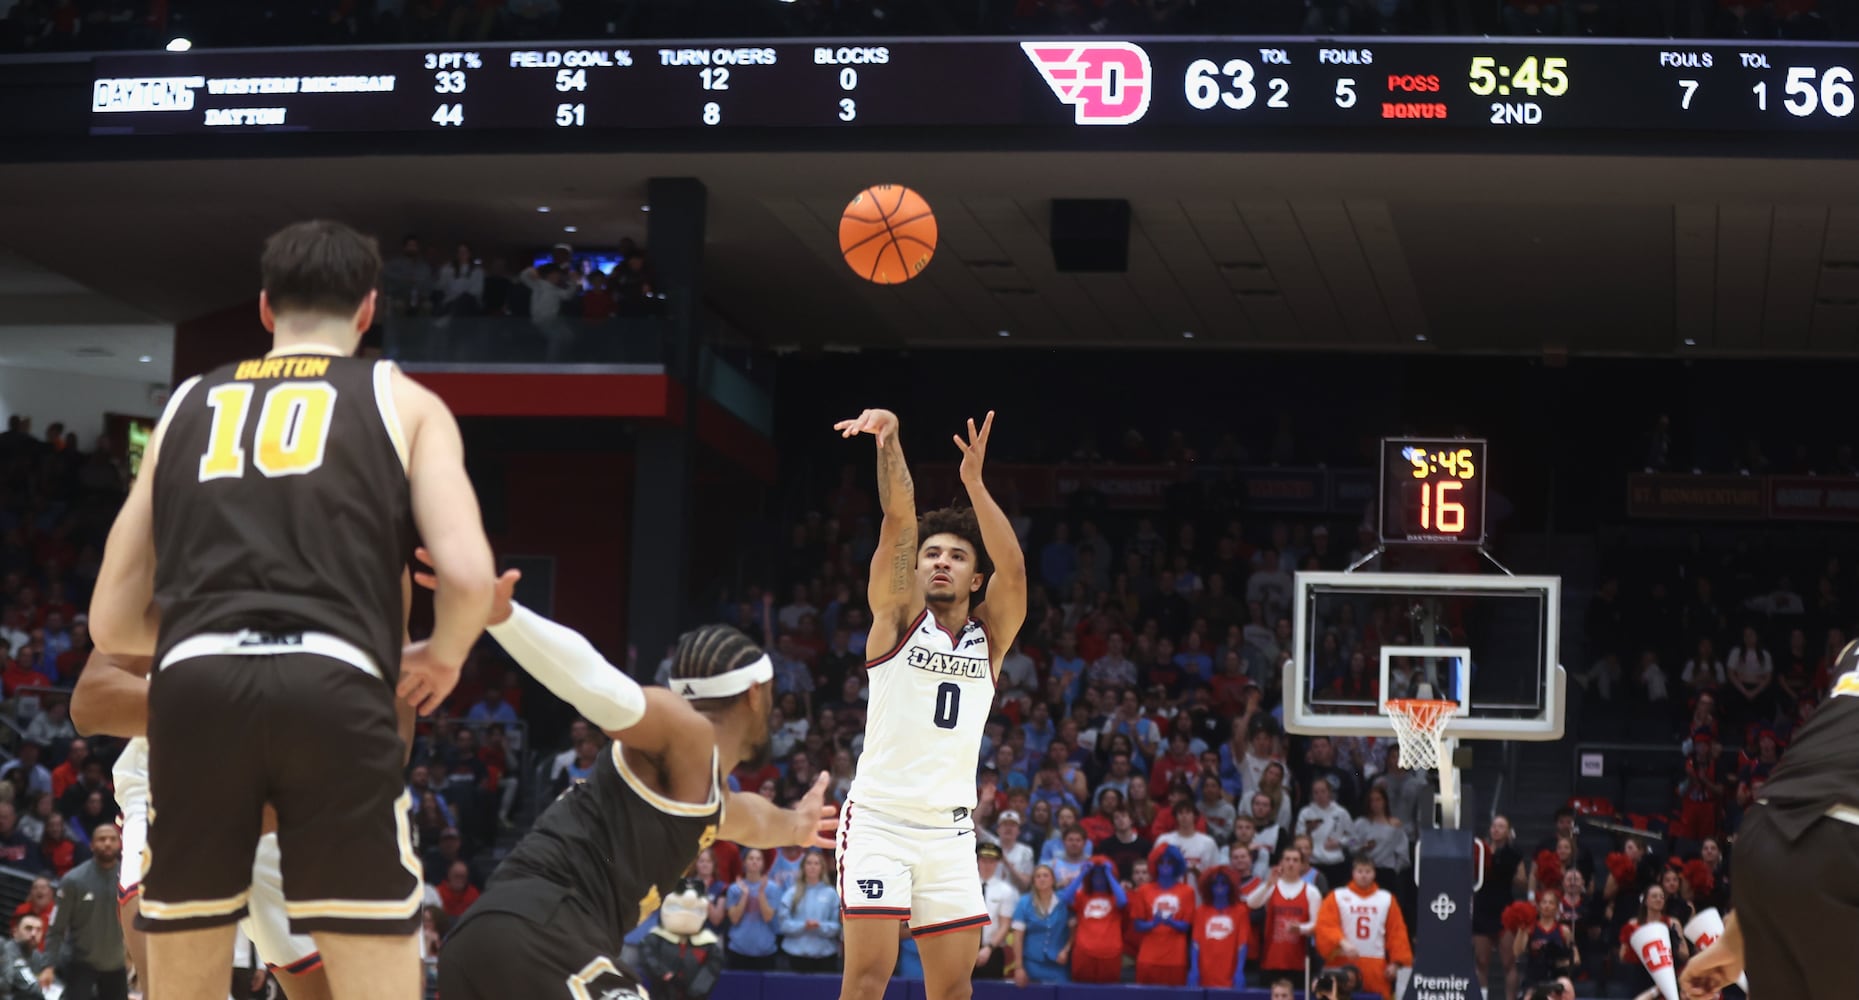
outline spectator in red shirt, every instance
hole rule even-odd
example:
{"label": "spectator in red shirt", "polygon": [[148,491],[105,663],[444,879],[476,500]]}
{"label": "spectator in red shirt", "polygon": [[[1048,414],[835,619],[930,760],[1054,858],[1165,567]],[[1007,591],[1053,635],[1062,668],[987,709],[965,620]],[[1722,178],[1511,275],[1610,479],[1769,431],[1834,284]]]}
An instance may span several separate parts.
{"label": "spectator in red shirt", "polygon": [[749,769],[746,765],[738,767],[732,774],[739,790],[752,793],[760,789],[763,784],[770,781],[778,783],[781,776],[779,768],[770,761],[765,761],[760,769]]}
{"label": "spectator in red shirt", "polygon": [[1098,857],[1085,864],[1061,894],[1061,899],[1068,901],[1079,916],[1070,952],[1072,978],[1079,983],[1117,983],[1121,977],[1123,950],[1123,914],[1128,898],[1109,857]]}
{"label": "spectator in red shirt", "polygon": [[1157,848],[1150,858],[1158,880],[1138,887],[1131,895],[1130,911],[1136,932],[1141,938],[1136,965],[1136,982],[1147,985],[1184,986],[1188,977],[1190,936],[1193,928],[1196,904],[1194,888],[1183,880],[1185,866],[1180,851],[1171,845]]}
{"label": "spectator in red shirt", "polygon": [[1196,910],[1193,934],[1193,966],[1190,976],[1190,985],[1223,989],[1233,987],[1243,971],[1251,933],[1250,910],[1241,897],[1241,887],[1252,879],[1250,869],[1243,874],[1223,864],[1202,873],[1200,880],[1202,903]]}
{"label": "spectator in red shirt", "polygon": [[89,848],[70,837],[64,817],[54,811],[46,820],[44,833],[40,843],[40,850],[47,864],[56,876],[62,878],[74,867],[91,857]]}
{"label": "spectator in red shirt", "polygon": [[41,654],[37,646],[31,640],[21,647],[17,656],[9,660],[0,675],[0,684],[7,699],[15,697],[17,690],[23,687],[50,686],[50,679],[32,668],[31,664],[36,664]]}
{"label": "spectator in red shirt", "polygon": [[588,275],[588,287],[581,300],[583,318],[590,321],[603,321],[611,318],[615,311],[615,300],[609,289],[608,276],[604,273],[597,270]]}
{"label": "spectator in red shirt", "polygon": [[1172,786],[1177,778],[1191,779],[1197,775],[1200,769],[1199,759],[1190,751],[1190,743],[1187,735],[1178,731],[1169,736],[1167,752],[1157,761],[1150,778],[1151,788],[1164,788]]}
{"label": "spectator in red shirt", "polygon": [[68,788],[77,782],[82,773],[83,766],[90,754],[88,742],[82,738],[71,739],[65,761],[52,771],[52,792],[55,798],[62,798]]}
{"label": "spectator in red shirt", "polygon": [[443,910],[454,919],[462,916],[478,898],[480,893],[477,887],[470,883],[468,864],[461,860],[452,863],[445,880],[437,888]]}
{"label": "spectator in red shirt", "polygon": [[[18,918],[30,914],[37,916],[43,921],[49,923],[56,904],[56,895],[50,879],[43,877],[34,879],[27,899],[18,905],[14,912],[14,926],[17,927]],[[42,938],[38,948],[44,951],[44,943]]]}

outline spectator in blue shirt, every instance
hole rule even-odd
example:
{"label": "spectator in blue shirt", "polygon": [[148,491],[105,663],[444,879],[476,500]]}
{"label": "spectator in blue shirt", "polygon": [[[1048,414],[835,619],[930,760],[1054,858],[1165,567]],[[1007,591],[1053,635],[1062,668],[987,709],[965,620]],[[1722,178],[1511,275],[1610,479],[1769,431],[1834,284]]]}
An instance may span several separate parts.
{"label": "spectator in blue shirt", "polygon": [[1035,761],[1043,756],[1056,734],[1056,729],[1053,723],[1049,706],[1043,701],[1034,701],[1028,719],[1022,726],[1028,758]]}
{"label": "spectator in blue shirt", "polygon": [[729,888],[726,900],[730,930],[727,940],[727,965],[734,970],[769,971],[776,967],[776,939],[774,927],[777,912],[774,903],[780,896],[780,889],[765,876],[765,855],[761,849],[746,848],[741,855],[742,877]]}
{"label": "spectator in blue shirt", "polygon": [[1061,838],[1053,838],[1047,844],[1058,843],[1063,849],[1054,856],[1044,859],[1059,880],[1069,883],[1090,862],[1091,846],[1082,828],[1075,827],[1066,831]]}
{"label": "spectator in blue shirt", "polygon": [[1049,866],[1041,865],[1034,870],[1032,891],[1019,900],[1013,918],[1013,929],[1018,936],[1020,963],[1013,976],[1016,986],[1024,987],[1030,983],[1052,984],[1068,982],[1069,934],[1070,907],[1057,891],[1055,871]]}
{"label": "spectator in blue shirt", "polygon": [[793,692],[808,705],[816,685],[813,677],[804,662],[799,659],[791,636],[783,633],[778,640],[776,649],[771,656],[775,674],[774,679],[776,695]]}
{"label": "spectator in blue shirt", "polygon": [[502,698],[502,683],[486,686],[483,699],[472,706],[467,715],[467,721],[475,723],[500,722],[512,726],[520,721],[513,707]]}
{"label": "spectator in blue shirt", "polygon": [[1072,630],[1068,629],[1061,632],[1050,655],[1049,676],[1060,679],[1064,713],[1069,714],[1073,703],[1079,696],[1086,665],[1084,659],[1078,654],[1076,635]]}
{"label": "spectator in blue shirt", "polygon": [[1055,526],[1053,539],[1042,548],[1040,558],[1041,578],[1046,585],[1056,590],[1062,590],[1075,574],[1078,564],[1077,549],[1069,541],[1069,526],[1062,521]]}
{"label": "spectator in blue shirt", "polygon": [[797,972],[833,973],[838,971],[840,919],[840,899],[832,885],[825,880],[825,858],[818,849],[808,849],[802,862],[799,877],[784,897],[780,909],[779,925],[782,935],[781,949],[788,957],[790,967]]}
{"label": "spectator in blue shirt", "polygon": [[1173,662],[1185,672],[1197,676],[1202,684],[1210,684],[1212,680],[1212,656],[1204,649],[1199,632],[1191,632],[1185,637],[1183,648],[1173,656]]}
{"label": "spectator in blue shirt", "polygon": [[[783,894],[797,881],[805,854],[802,848],[790,846],[782,848],[767,856],[766,868],[769,878]],[[779,903],[779,896],[774,902]]]}
{"label": "spectator in blue shirt", "polygon": [[1035,805],[1044,801],[1055,813],[1060,807],[1069,806],[1078,812],[1079,804],[1075,796],[1062,784],[1057,769],[1047,763],[1038,770],[1029,802]]}
{"label": "spectator in blue shirt", "polygon": [[0,779],[11,781],[16,788],[20,788],[29,796],[51,793],[53,785],[51,772],[41,763],[43,748],[38,742],[27,741],[20,744],[18,757],[0,768]]}
{"label": "spectator in blue shirt", "polygon": [[922,981],[924,977],[922,961],[915,939],[909,932],[907,921],[899,921],[900,937],[899,959],[894,978],[902,980]]}

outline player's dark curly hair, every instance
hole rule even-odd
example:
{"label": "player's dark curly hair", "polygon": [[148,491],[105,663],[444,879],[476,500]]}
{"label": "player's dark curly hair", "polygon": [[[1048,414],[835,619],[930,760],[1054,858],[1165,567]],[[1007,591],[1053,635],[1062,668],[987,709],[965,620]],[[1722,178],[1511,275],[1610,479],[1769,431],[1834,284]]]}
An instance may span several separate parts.
{"label": "player's dark curly hair", "polygon": [[994,567],[983,543],[977,517],[973,509],[950,506],[925,512],[920,515],[918,525],[918,544],[936,534],[952,534],[966,542],[974,553],[977,571],[982,577],[983,584],[971,597],[972,603],[979,603],[984,597]]}
{"label": "player's dark curly hair", "polygon": [[[737,628],[713,623],[686,632],[679,636],[671,674],[673,680],[712,677],[749,665],[763,655],[763,649]],[[690,700],[692,707],[700,711],[721,711],[747,695],[747,691],[730,697]]]}

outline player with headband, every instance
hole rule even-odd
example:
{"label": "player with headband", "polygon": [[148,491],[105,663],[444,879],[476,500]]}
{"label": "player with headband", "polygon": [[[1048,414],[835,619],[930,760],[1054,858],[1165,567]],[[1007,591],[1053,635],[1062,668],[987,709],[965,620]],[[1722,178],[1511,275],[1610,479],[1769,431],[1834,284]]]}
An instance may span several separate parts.
{"label": "player with headband", "polygon": [[702,850],[719,838],[764,849],[793,845],[830,847],[835,809],[822,804],[830,776],[822,772],[799,804],[782,810],[758,795],[728,792],[725,776],[740,764],[765,762],[769,747],[768,715],[773,703],[773,663],[745,634],[724,625],[705,626],[680,636],[669,689],[643,688],[601,656],[583,636],[512,601],[518,573],[511,569],[497,581],[489,631],[527,672],[615,740],[598,758],[591,778],[568,788],[543,814],[496,871],[482,895],[454,928],[439,955],[440,992],[448,1000],[507,1000],[514,997],[559,997],[643,1000],[647,992],[619,960],[624,936],[658,908]]}

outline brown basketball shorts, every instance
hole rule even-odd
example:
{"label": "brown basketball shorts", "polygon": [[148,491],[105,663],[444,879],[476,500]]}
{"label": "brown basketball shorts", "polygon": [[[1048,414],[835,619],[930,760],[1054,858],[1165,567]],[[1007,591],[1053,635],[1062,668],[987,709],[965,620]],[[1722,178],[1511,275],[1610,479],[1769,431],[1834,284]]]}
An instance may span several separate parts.
{"label": "brown basketball shorts", "polygon": [[410,934],[419,927],[422,867],[412,845],[403,763],[405,748],[397,730],[393,692],[365,653],[331,636],[238,634],[191,637],[168,654],[151,681],[149,731],[152,802],[139,925],[151,933],[232,924],[245,914],[265,804],[277,812],[283,888],[292,933]]}

